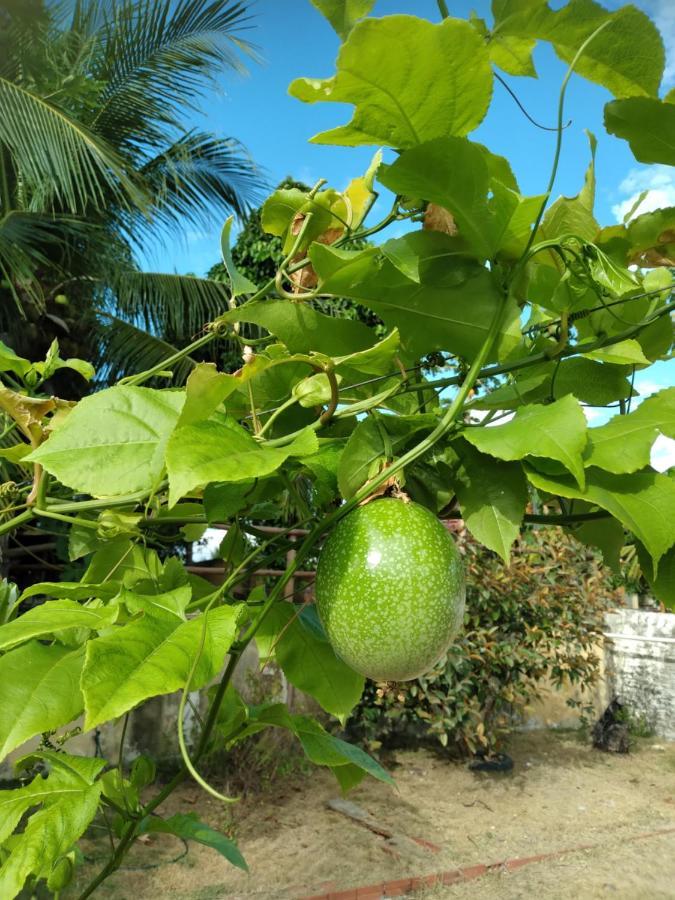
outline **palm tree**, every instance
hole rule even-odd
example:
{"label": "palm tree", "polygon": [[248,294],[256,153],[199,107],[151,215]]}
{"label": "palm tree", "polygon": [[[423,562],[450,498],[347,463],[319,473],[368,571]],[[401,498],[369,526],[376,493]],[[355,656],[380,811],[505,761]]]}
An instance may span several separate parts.
{"label": "palm tree", "polygon": [[126,371],[150,366],[187,340],[227,304],[222,282],[139,270],[138,253],[151,242],[186,228],[203,228],[213,215],[246,214],[259,200],[260,173],[237,140],[185,128],[185,119],[219,71],[242,71],[242,55],[255,55],[241,33],[251,24],[244,0],[78,0],[56,4],[38,0],[11,0],[0,7],[0,335],[20,353],[36,359],[57,335],[65,354],[105,360],[104,376],[116,377]]}

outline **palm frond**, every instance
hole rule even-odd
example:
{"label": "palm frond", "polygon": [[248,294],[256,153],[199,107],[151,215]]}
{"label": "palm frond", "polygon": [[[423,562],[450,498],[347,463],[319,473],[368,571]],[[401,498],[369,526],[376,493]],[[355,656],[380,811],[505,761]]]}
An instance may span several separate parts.
{"label": "palm frond", "polygon": [[[71,216],[54,216],[22,211],[10,211],[0,221],[0,267],[6,286],[22,315],[24,311],[21,297],[31,301],[38,310],[42,310],[44,297],[41,282],[45,272],[50,271],[57,279],[69,270],[68,245],[82,240],[91,230],[86,222]],[[12,311],[2,307],[0,311],[0,321],[5,325],[13,319]]]}
{"label": "palm frond", "polygon": [[139,173],[154,199],[149,221],[136,216],[136,223],[154,230],[158,224],[168,231],[191,225],[198,228],[207,228],[213,224],[213,217],[223,218],[233,213],[243,217],[261,201],[262,174],[240,143],[233,138],[219,138],[199,132],[192,132],[183,136],[144,165]]}
{"label": "palm frond", "polygon": [[111,285],[114,296],[111,300],[111,312],[129,321],[135,321],[152,333],[165,335],[171,340],[188,341],[201,331],[205,324],[228,309],[226,285],[218,282],[187,275],[139,272],[125,272],[118,276]]}
{"label": "palm frond", "polygon": [[[183,110],[199,96],[210,79],[223,67],[238,71],[244,70],[239,54],[253,49],[239,34],[248,21],[247,6],[243,0],[123,0],[113,4],[101,37],[105,49],[99,70],[92,75],[107,82],[100,109],[91,125],[96,131],[118,141],[126,138],[129,143],[162,135],[161,125],[178,125],[175,112],[179,107]],[[158,123],[161,129],[151,134],[153,123]]]}
{"label": "palm frond", "polygon": [[54,206],[76,213],[93,205],[103,208],[112,198],[122,206],[133,205],[141,208],[145,206],[147,198],[122,158],[106,142],[83,125],[29,90],[0,76],[0,147],[5,147],[12,160],[13,168],[24,185],[34,191],[41,207]]}
{"label": "palm frond", "polygon": [[[177,352],[177,347],[147,331],[139,324],[135,324],[100,309],[98,315],[99,326],[96,343],[97,349],[97,358],[95,362],[98,380],[110,384],[129,374],[145,370],[161,362]],[[196,361],[187,356],[171,368],[174,383],[180,384],[185,381]]]}

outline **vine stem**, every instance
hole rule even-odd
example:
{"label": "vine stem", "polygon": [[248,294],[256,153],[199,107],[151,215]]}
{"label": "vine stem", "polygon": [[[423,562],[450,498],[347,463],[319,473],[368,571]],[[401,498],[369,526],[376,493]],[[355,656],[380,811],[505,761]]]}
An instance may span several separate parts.
{"label": "vine stem", "polygon": [[117,384],[128,386],[136,386],[141,384],[148,379],[189,355],[195,350],[212,341],[217,335],[217,331],[210,331],[205,334],[174,354],[149,369],[135,375],[121,379]]}
{"label": "vine stem", "polygon": [[543,218],[556,178],[561,154],[563,134],[565,127],[563,123],[565,98],[567,86],[579,60],[589,45],[601,31],[605,29],[612,21],[607,19],[591,33],[579,48],[567,70],[560,89],[558,103],[556,146],[550,176],[545,195],[532,229],[524,253],[525,257],[531,248]]}

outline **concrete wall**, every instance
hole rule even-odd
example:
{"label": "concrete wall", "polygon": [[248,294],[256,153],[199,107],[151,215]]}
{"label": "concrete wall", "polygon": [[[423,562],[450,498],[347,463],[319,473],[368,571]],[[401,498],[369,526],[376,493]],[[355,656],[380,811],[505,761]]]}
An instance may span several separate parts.
{"label": "concrete wall", "polygon": [[633,716],[641,717],[660,737],[675,741],[675,614],[623,609],[608,614],[605,638],[605,661],[607,689],[610,695],[616,695],[627,707]]}

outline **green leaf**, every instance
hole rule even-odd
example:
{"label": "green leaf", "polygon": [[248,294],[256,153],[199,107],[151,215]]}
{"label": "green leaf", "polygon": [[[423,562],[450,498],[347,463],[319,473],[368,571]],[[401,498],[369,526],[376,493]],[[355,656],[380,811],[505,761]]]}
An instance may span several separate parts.
{"label": "green leaf", "polygon": [[664,49],[660,34],[648,16],[633,6],[625,6],[612,13],[591,0],[571,0],[560,10],[552,11],[545,0],[494,0],[495,25],[493,35],[510,35],[528,39],[550,40],[559,58],[570,64],[583,43],[604,22],[610,22],[587,46],[575,67],[576,72],[589,80],[604,86],[618,97],[658,93],[664,66]]}
{"label": "green leaf", "polygon": [[[98,597],[109,579],[129,587],[141,580],[149,578],[156,579],[160,577],[161,567],[157,553],[124,537],[107,543],[94,553],[89,565],[81,580],[82,591],[88,588]],[[66,594],[73,599],[84,599],[83,595]],[[52,589],[51,596],[62,596]]]}
{"label": "green leaf", "polygon": [[400,337],[398,329],[394,328],[391,333],[370,348],[344,356],[337,357],[333,360],[335,369],[347,368],[352,369],[364,374],[375,375],[390,373],[395,367],[395,360],[399,351],[400,343]]}
{"label": "green leaf", "polygon": [[587,472],[586,489],[582,491],[568,477],[545,475],[526,465],[525,471],[530,482],[538,489],[563,497],[582,500],[606,510],[618,520],[645,545],[656,565],[665,552],[675,543],[675,519],[672,514],[675,504],[675,482],[666,476],[650,471],[620,475],[610,474],[599,469],[592,469]]}
{"label": "green leaf", "polygon": [[343,721],[359,700],[363,690],[364,678],[356,673],[337,657],[328,641],[317,636],[316,631],[304,625],[291,603],[279,602],[267,615],[256,636],[264,656],[265,648],[273,647],[275,658],[291,684],[314,697],[326,711]]}
{"label": "green leaf", "polygon": [[391,166],[381,166],[379,180],[394,193],[412,196],[420,196],[443,207],[453,214],[458,230],[458,235],[479,259],[491,258],[504,246],[514,249],[526,238],[542,202],[542,197],[521,198],[519,194],[494,179],[489,155],[481,145],[459,137],[446,137],[433,140],[403,152]]}
{"label": "green leaf", "polygon": [[560,400],[548,405],[529,405],[519,408],[510,422],[492,427],[473,427],[465,429],[463,436],[480,451],[504,460],[522,460],[529,456],[543,457],[561,462],[575,477],[579,485],[583,487],[585,477],[582,456],[587,440],[586,418],[577,400],[570,394]]}
{"label": "green leaf", "polygon": [[350,123],[315,136],[313,142],[345,145],[378,144],[401,148],[413,146],[431,138],[453,134],[462,136],[477,127],[485,115],[491,98],[492,76],[487,50],[481,38],[468,22],[449,18],[436,25],[413,16],[396,15],[360,22],[353,28],[338,55],[336,76],[326,79],[296,79],[288,89],[292,96],[309,103],[320,101],[351,103],[357,107]]}
{"label": "green leaf", "polygon": [[26,459],[42,464],[45,469],[70,488],[97,497],[109,497],[150,489],[157,485],[163,472],[166,442],[177,421],[184,399],[184,392],[162,391],[141,387],[117,386],[82,399],[48,440]]}
{"label": "green leaf", "polygon": [[[308,408],[326,403],[330,400],[332,392],[330,383],[328,377],[325,373],[319,373],[301,380],[294,385],[291,393],[301,406]],[[342,376],[336,376],[338,383],[342,380]]]}
{"label": "green leaf", "polygon": [[[488,410],[508,410],[517,408],[526,404],[546,399],[550,394],[550,380],[553,366],[548,365],[545,371],[529,374],[527,370],[523,372],[511,382],[504,384],[484,395],[480,396],[471,402],[469,409]],[[569,391],[561,391],[561,396]]]}
{"label": "green leaf", "polygon": [[639,343],[633,339],[628,339],[611,345],[607,347],[599,349],[583,355],[587,358],[596,360],[607,363],[619,365],[639,365],[646,366],[651,363],[645,356]]}
{"label": "green leaf", "polygon": [[294,731],[299,738],[305,752],[309,759],[316,764],[337,768],[346,765],[356,766],[380,781],[393,785],[395,780],[375,760],[358,747],[334,737],[328,733],[319,723],[307,716],[293,716]]}
{"label": "green leaf", "polygon": [[373,332],[363,323],[349,319],[341,319],[319,313],[306,304],[285,300],[266,300],[246,304],[222,316],[222,321],[251,323],[261,326],[282,341],[291,353],[321,353],[331,357],[344,355],[366,349],[373,344]]}
{"label": "green leaf", "polygon": [[595,406],[604,406],[620,399],[626,399],[631,396],[631,385],[620,368],[591,360],[592,359],[578,357],[563,360],[558,367],[553,386],[554,396],[558,398],[572,393],[579,401]]}
{"label": "green leaf", "polygon": [[[650,211],[634,217],[627,223],[602,228],[594,241],[627,266],[633,264],[644,267],[657,266],[675,266],[675,207],[670,207]],[[672,275],[668,269],[658,269],[652,273],[648,273],[645,284],[650,277],[659,279],[659,283],[651,284],[647,289],[658,288],[662,283],[665,289],[672,287]]]}
{"label": "green leaf", "polygon": [[18,356],[13,350],[0,340],[0,372],[12,372],[22,378],[30,369],[32,365],[30,361]]}
{"label": "green leaf", "polygon": [[617,415],[604,425],[588,431],[589,443],[585,455],[585,465],[594,466],[616,474],[635,472],[649,465],[651,448],[660,433],[669,438],[675,438],[675,386],[661,391],[644,400],[637,409],[627,415]]}
{"label": "green leaf", "polygon": [[[591,159],[585,175],[584,185],[576,196],[568,197],[559,197],[547,210],[540,227],[540,239],[553,239],[571,233],[589,241],[595,239],[600,227],[594,215],[595,189],[596,185],[595,170],[595,159],[597,140],[593,134],[587,132],[590,145]],[[560,260],[552,252],[549,259],[557,266]]]}
{"label": "green leaf", "polygon": [[108,626],[115,620],[118,610],[114,607],[85,607],[72,600],[64,599],[45,603],[25,612],[16,619],[0,627],[0,650],[6,650],[33,638],[48,636],[72,628],[86,628],[96,630]]}
{"label": "green leaf", "polygon": [[[335,230],[340,233],[344,230],[346,223],[347,207],[341,194],[331,187],[318,192],[312,197],[308,191],[297,188],[277,189],[270,195],[261,208],[261,225],[264,231],[283,238],[282,249],[287,255],[295,248],[296,253],[303,251],[311,242],[327,232]],[[298,236],[301,224],[305,228],[301,242],[296,246]],[[305,225],[305,220],[311,212],[311,218]]]}
{"label": "green leaf", "polygon": [[659,562],[657,578],[655,577],[652,562],[644,547],[638,541],[637,546],[638,557],[642,572],[650,587],[655,598],[661,602],[672,611],[675,612],[675,546],[666,552]]}
{"label": "green leaf", "polygon": [[632,97],[628,99],[612,101],[605,106],[605,126],[608,132],[629,142],[632,153],[638,161],[645,163],[658,163],[675,166],[675,105],[652,98]]}
{"label": "green leaf", "polygon": [[186,383],[185,402],[178,420],[178,426],[186,425],[209,418],[228,397],[251,378],[258,374],[269,364],[257,355],[254,360],[246,364],[235,374],[231,374],[219,372],[213,363],[199,363],[193,369]]}
{"label": "green leaf", "polygon": [[532,58],[532,52],[536,44],[535,39],[525,38],[520,38],[507,35],[493,34],[488,44],[488,52],[492,63],[511,75],[537,77],[536,71]]}
{"label": "green leaf", "polygon": [[453,446],[459,454],[460,462],[453,480],[464,521],[475,538],[490,549],[498,553],[508,566],[511,546],[519,534],[528,498],[527,483],[521,465],[515,462],[499,462],[476,451],[470,444],[463,441]]}
{"label": "green leaf", "polygon": [[140,822],[138,830],[140,834],[155,833],[167,833],[175,835],[185,840],[192,840],[211,848],[215,850],[233,865],[248,872],[248,867],[236,844],[226,836],[200,821],[195,813],[184,814],[177,813],[166,819],[153,816],[146,817]]}
{"label": "green leaf", "polygon": [[306,427],[292,442],[283,447],[266,447],[258,442],[236,422],[230,419],[223,421],[208,421],[178,428],[172,436],[167,447],[166,460],[169,476],[171,507],[182,497],[211,482],[243,481],[268,475],[276,470],[291,456],[305,456],[316,452],[318,446],[315,430]]}
{"label": "green leaf", "polygon": [[[474,357],[484,343],[492,319],[501,300],[501,292],[491,273],[477,262],[466,257],[428,259],[420,267],[421,283],[413,282],[388,260],[381,260],[370,250],[353,253],[315,244],[309,249],[312,262],[322,281],[322,289],[363,303],[379,315],[390,328],[399,328],[403,350],[411,356],[417,358],[435,350],[449,351],[469,360]],[[490,355],[490,359],[505,355],[516,347],[520,338],[519,309],[514,305],[507,309],[499,338]],[[418,232],[421,251],[428,247],[428,232]]]}
{"label": "green leaf", "polygon": [[[364,774],[369,774],[385,783],[394,784],[393,778],[375,760],[358,747],[354,746],[331,735],[315,719],[302,715],[291,715],[284,704],[268,704],[249,708],[248,724],[243,736],[253,734],[268,726],[279,727],[289,730],[298,737],[307,756],[313,764],[331,767],[344,791],[359,783]],[[340,770],[349,767],[344,778],[340,776]],[[363,774],[359,777],[355,776],[354,767]]]}
{"label": "green leaf", "polygon": [[[81,684],[85,700],[85,730],[119,716],[149,697],[169,693],[184,687],[196,654],[200,647],[204,625],[203,615],[185,622],[173,615],[146,613],[142,619],[116,629],[112,633],[88,642]],[[236,634],[240,606],[223,606],[209,611],[204,644],[192,683],[195,688],[202,686],[216,674]]]}
{"label": "green leaf", "polygon": [[65,598],[71,601],[89,600],[94,598],[108,600],[115,596],[119,589],[119,585],[114,581],[99,584],[78,582],[67,582],[40,582],[32,585],[25,589],[20,597],[20,601],[36,596],[44,596],[56,598]]}
{"label": "green leaf", "polygon": [[234,220],[234,216],[230,216],[226,221],[221,232],[221,252],[224,264],[227,271],[230,282],[231,296],[233,298],[242,294],[253,293],[257,292],[257,286],[242,274],[238,270],[232,257],[230,246],[230,236],[232,225]]}
{"label": "green leaf", "polygon": [[377,474],[383,462],[388,461],[418,432],[432,430],[437,420],[431,415],[409,416],[384,416],[374,413],[366,419],[360,422],[352,433],[344,449],[338,466],[337,477],[341,495],[346,499],[352,497],[360,487]]}
{"label": "green leaf", "polygon": [[[620,552],[625,542],[625,536],[623,526],[613,517],[582,522],[570,529],[576,538],[586,545],[596,547],[601,550],[605,564],[618,574],[620,574]],[[578,512],[579,508],[576,500],[574,512]]]}
{"label": "green leaf", "polygon": [[0,657],[0,702],[3,713],[0,722],[0,760],[34,735],[56,729],[76,718],[83,709],[83,700],[79,682],[83,666],[84,652],[82,648],[75,650],[59,645],[45,645],[34,640]]}
{"label": "green leaf", "polygon": [[[92,821],[98,808],[102,784],[94,780],[105,764],[104,759],[75,757],[67,754],[45,751],[31,755],[34,759],[48,762],[50,771],[46,780],[38,774],[30,784],[13,790],[3,791],[0,797],[0,843],[7,841],[5,858],[0,868],[0,895],[8,900],[16,897],[30,876],[39,877],[50,871],[55,862],[68,853]],[[7,839],[25,814],[33,809],[21,833],[16,834],[11,841]]]}
{"label": "green leaf", "polygon": [[368,15],[374,4],[374,0],[311,0],[313,6],[321,12],[329,22],[341,39],[344,41],[358,20]]}
{"label": "green leaf", "polygon": [[142,592],[138,589],[141,585],[137,584],[135,588],[122,588],[118,600],[123,603],[131,615],[140,612],[164,612],[184,620],[186,607],[192,598],[191,584],[187,583],[165,591]]}

